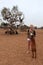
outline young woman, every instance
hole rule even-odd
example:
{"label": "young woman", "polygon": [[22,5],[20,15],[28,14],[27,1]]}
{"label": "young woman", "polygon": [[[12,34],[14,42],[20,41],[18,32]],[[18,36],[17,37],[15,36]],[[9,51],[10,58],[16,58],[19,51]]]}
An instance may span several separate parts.
{"label": "young woman", "polygon": [[30,28],[28,32],[28,38],[29,38],[28,43],[28,47],[29,49],[31,45],[32,57],[32,58],[36,58],[36,46],[35,39],[36,33],[34,29],[34,26],[32,25],[30,25]]}

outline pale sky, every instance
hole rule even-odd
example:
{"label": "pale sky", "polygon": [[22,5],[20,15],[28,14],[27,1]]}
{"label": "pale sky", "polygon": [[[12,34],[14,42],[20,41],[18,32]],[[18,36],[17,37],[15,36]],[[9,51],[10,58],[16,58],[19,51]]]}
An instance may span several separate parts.
{"label": "pale sky", "polygon": [[0,0],[0,11],[3,7],[7,7],[11,9],[12,7],[17,5],[19,9],[19,10],[23,12],[25,17],[24,18],[24,23],[27,25],[33,24],[34,25],[39,26],[37,27],[43,26],[43,0]]}

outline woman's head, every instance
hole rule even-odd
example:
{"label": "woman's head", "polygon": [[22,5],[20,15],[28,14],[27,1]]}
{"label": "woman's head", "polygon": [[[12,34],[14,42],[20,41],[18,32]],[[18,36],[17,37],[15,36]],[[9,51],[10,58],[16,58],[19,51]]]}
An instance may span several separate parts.
{"label": "woman's head", "polygon": [[30,25],[30,29],[33,30],[34,30],[34,26],[32,25]]}

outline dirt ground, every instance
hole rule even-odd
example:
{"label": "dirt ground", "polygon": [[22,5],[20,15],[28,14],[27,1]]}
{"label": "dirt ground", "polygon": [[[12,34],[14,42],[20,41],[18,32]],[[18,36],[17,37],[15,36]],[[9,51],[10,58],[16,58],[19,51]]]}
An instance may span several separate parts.
{"label": "dirt ground", "polygon": [[36,37],[36,41],[37,53],[37,58],[36,59],[32,59],[31,54],[32,53],[28,54],[26,53],[27,49],[27,36],[25,32],[22,33],[22,32],[17,35],[8,35],[4,34],[4,30],[1,30],[0,28],[0,65],[43,65],[43,30],[36,30],[36,35],[37,33]]}

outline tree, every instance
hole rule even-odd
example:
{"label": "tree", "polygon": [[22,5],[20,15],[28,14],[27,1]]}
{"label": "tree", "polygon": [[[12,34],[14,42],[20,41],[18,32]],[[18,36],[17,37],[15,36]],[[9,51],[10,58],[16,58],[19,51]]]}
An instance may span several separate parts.
{"label": "tree", "polygon": [[21,26],[20,32],[21,31],[23,32],[28,30],[26,29],[29,29],[29,26],[25,25]]}
{"label": "tree", "polygon": [[37,29],[37,26],[33,27],[36,29]]}
{"label": "tree", "polygon": [[[21,23],[23,22],[24,16],[21,20],[21,18],[23,15],[24,14],[20,11],[19,11],[17,6],[13,6],[12,10],[10,11],[11,10],[5,7],[3,8],[1,12],[3,19],[8,21],[9,22],[9,26],[10,32],[13,32],[12,35],[14,32],[12,23],[13,25],[14,21],[16,24],[17,21]],[[20,23],[20,25],[21,25],[21,24]],[[8,31],[9,31],[9,30],[8,29]]]}
{"label": "tree", "polygon": [[39,28],[42,29],[43,29],[43,25],[42,27]]}

